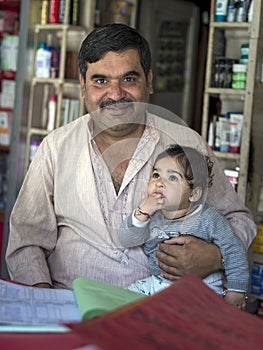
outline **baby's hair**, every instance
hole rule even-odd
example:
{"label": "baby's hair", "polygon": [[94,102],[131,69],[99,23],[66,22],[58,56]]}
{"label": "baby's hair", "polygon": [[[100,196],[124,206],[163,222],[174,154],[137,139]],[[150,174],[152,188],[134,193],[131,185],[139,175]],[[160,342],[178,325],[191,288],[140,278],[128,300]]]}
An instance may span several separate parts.
{"label": "baby's hair", "polygon": [[175,158],[178,163],[182,168],[184,177],[187,182],[192,189],[199,186],[203,189],[207,186],[210,187],[212,186],[213,176],[212,172],[213,164],[209,157],[204,155],[197,150],[193,148],[189,147],[182,147],[178,145],[174,144],[169,146],[166,150],[159,154],[155,162],[155,163],[159,160],[164,158],[169,157]]}

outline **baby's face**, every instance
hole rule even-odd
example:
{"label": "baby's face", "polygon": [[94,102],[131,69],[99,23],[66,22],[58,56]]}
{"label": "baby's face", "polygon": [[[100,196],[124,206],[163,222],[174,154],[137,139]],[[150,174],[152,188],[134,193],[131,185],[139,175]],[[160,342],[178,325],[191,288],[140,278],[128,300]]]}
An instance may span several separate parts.
{"label": "baby's face", "polygon": [[155,193],[162,194],[164,201],[164,206],[166,210],[175,211],[189,208],[191,203],[190,198],[192,193],[192,189],[190,187],[183,174],[183,169],[179,165],[174,158],[168,157],[164,157],[166,158],[159,159],[154,166],[148,186],[148,194],[151,195]]}

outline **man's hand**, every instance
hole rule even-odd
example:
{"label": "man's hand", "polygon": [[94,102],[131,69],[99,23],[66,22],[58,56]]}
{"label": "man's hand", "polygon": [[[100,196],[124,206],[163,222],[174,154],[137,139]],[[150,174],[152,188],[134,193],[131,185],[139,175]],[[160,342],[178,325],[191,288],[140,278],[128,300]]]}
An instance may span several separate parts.
{"label": "man's hand", "polygon": [[174,281],[178,279],[187,273],[190,272],[194,273],[202,278],[206,278],[209,274],[220,271],[222,267],[221,262],[221,256],[220,249],[214,244],[205,242],[205,241],[196,237],[188,235],[181,235],[181,236],[172,238],[161,243],[158,246],[161,252],[156,252],[155,254],[158,259],[158,266],[166,272],[161,275],[169,280]]}

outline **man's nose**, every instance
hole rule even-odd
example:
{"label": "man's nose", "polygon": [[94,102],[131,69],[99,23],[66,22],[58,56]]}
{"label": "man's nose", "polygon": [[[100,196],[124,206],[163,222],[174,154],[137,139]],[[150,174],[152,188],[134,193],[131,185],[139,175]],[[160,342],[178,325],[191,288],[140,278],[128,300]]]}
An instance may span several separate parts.
{"label": "man's nose", "polygon": [[122,88],[121,82],[117,81],[112,81],[108,90],[108,92],[107,94],[109,98],[115,101],[117,101],[124,97],[124,90]]}

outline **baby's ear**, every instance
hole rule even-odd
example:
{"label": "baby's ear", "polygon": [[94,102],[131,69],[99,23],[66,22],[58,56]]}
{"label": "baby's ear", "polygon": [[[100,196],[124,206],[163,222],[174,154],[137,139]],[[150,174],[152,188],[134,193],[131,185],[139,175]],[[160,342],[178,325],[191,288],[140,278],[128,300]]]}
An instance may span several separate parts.
{"label": "baby's ear", "polygon": [[196,202],[201,198],[202,194],[202,189],[199,185],[198,187],[195,187],[192,191],[190,198],[189,196],[189,201],[192,202]]}

